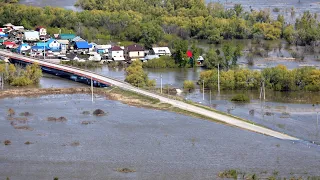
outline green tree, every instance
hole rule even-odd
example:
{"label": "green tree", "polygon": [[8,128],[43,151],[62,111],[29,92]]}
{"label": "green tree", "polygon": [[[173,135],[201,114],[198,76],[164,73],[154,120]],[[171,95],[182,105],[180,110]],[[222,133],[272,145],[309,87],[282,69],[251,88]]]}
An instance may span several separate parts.
{"label": "green tree", "polygon": [[234,6],[234,10],[236,14],[237,17],[239,17],[243,11],[243,8],[241,4],[235,4]]}
{"label": "green tree", "polygon": [[223,64],[224,65],[222,57],[218,55],[214,49],[210,49],[206,54],[204,62],[204,66],[209,69],[217,68],[218,66],[219,63],[221,68],[222,66],[223,68]]}
{"label": "green tree", "polygon": [[133,85],[134,86],[143,88],[144,87],[151,87],[155,86],[155,81],[153,80],[149,80],[147,73],[144,72],[142,66],[142,62],[138,60],[134,61],[133,62],[127,69],[126,67],[126,76],[125,81]]}

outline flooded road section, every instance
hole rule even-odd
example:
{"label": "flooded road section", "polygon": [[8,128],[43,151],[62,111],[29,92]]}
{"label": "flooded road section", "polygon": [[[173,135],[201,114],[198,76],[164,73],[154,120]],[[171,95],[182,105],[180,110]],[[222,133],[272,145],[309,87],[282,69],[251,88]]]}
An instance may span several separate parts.
{"label": "flooded road section", "polygon": [[[0,101],[0,156],[0,180],[5,178],[30,180],[39,179],[51,179],[55,177],[62,179],[170,179],[216,179],[219,172],[228,169],[237,169],[245,172],[256,173],[261,177],[267,177],[277,172],[282,176],[288,177],[297,176],[319,176],[320,158],[320,147],[304,142],[297,142],[285,141],[232,127],[169,112],[134,107],[100,97],[96,97],[93,104],[89,95],[49,95],[35,98],[28,98],[22,97],[2,99]],[[96,117],[91,114],[97,108],[104,110],[108,115]],[[63,117],[67,119],[62,122],[48,121],[48,117]],[[131,168],[134,172],[129,173],[121,173],[116,170],[120,168]],[[6,116],[9,108],[15,109],[15,114],[11,117]],[[4,145],[4,140],[11,140],[11,145]],[[28,116],[21,116],[23,112],[29,112]],[[91,111],[89,115],[83,114],[83,111]],[[25,144],[28,140],[30,145]]]}
{"label": "flooded road section", "polygon": [[[320,96],[319,92],[267,92],[266,101],[259,101],[259,91],[228,91],[222,92],[219,96],[217,93],[213,92],[211,96],[211,105],[210,102],[210,93],[206,92],[203,100],[202,93],[198,90],[193,93],[187,94],[186,93],[185,98],[208,106],[218,110],[253,122],[273,130],[287,134],[313,143],[320,144],[320,105],[315,104],[320,101]],[[251,101],[250,103],[235,103],[230,101],[234,95],[243,93],[246,94],[250,97]]]}

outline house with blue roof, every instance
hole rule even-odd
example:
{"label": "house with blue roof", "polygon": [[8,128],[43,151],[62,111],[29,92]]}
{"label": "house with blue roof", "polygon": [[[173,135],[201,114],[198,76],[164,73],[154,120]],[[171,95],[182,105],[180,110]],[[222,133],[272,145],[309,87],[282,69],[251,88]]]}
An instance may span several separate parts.
{"label": "house with blue roof", "polygon": [[45,46],[48,50],[49,49],[52,51],[60,51],[61,49],[61,44],[55,39],[50,39],[46,42],[40,42],[36,43],[36,46],[42,47],[42,50]]}
{"label": "house with blue roof", "polygon": [[18,46],[20,47],[17,48],[17,52],[20,53],[24,51],[27,51],[31,49],[31,46],[29,44],[25,43],[22,44]]}
{"label": "house with blue roof", "polygon": [[84,51],[89,52],[89,50],[90,46],[89,46],[88,42],[84,41],[78,41],[80,42],[75,42],[74,47],[74,49],[81,51]]}

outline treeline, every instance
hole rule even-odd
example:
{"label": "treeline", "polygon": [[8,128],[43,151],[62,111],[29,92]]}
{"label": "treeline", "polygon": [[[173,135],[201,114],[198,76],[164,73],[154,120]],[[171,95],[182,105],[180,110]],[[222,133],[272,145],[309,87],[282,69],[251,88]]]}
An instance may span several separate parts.
{"label": "treeline", "polygon": [[[261,71],[254,71],[246,69],[237,69],[224,71],[220,71],[220,86],[221,90],[258,90],[264,81],[266,89],[277,91],[296,91],[300,90],[313,91],[320,91],[320,70],[314,68],[308,67],[301,68],[297,69],[289,70],[283,65],[278,65],[277,67],[267,68]],[[205,87],[213,90],[217,90],[218,80],[218,73],[216,69],[201,72],[200,77],[199,84],[204,80]]]}
{"label": "treeline", "polygon": [[211,3],[207,4],[202,0],[146,0],[142,1],[138,0],[105,0],[99,1],[81,0],[77,3],[86,11],[76,12],[59,8],[47,7],[43,8],[12,4],[5,4],[0,6],[0,23],[5,23],[10,22],[31,29],[39,25],[46,26],[49,33],[58,33],[60,28],[63,33],[75,33],[91,41],[97,41],[101,43],[107,42],[111,40],[125,41],[126,40],[141,43],[150,48],[153,44],[173,46],[172,42],[177,39],[202,39],[207,40],[211,43],[220,43],[222,39],[244,39],[251,38],[272,40],[276,39],[285,38],[289,43],[306,44],[312,44],[320,39],[320,27],[315,15],[307,12],[293,25],[286,24],[283,16],[279,15],[277,19],[273,20],[270,15],[270,11],[266,10],[247,12],[244,11],[241,5],[237,4],[232,9],[225,9],[220,3]]}
{"label": "treeline", "polygon": [[39,83],[41,76],[42,78],[42,73],[41,69],[38,64],[26,65],[28,66],[24,69],[20,68],[22,67],[17,67],[13,64],[7,65],[9,64],[0,64],[0,76],[2,76],[2,74],[4,78],[4,82],[9,84],[13,86],[24,86],[28,85],[35,84]]}

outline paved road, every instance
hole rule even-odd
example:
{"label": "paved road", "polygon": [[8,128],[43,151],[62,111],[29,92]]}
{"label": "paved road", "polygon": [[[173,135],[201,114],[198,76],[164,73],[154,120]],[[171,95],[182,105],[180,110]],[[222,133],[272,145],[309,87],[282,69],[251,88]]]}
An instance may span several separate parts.
{"label": "paved road", "polygon": [[285,140],[300,140],[296,138],[276,131],[275,131],[243,121],[236,119],[236,118],[221,114],[211,111],[180,101],[175,100],[152,93],[145,90],[134,87],[127,83],[111,78],[107,77],[85,70],[73,67],[57,64],[52,63],[41,60],[32,59],[27,57],[2,50],[0,50],[0,55],[12,57],[19,58],[32,62],[36,62],[41,65],[54,67],[60,69],[70,72],[74,72],[74,73],[86,75],[88,77],[92,77],[93,79],[97,79],[106,82],[108,82],[113,85],[121,88],[148,96],[154,98],[159,99],[161,102],[170,104],[181,109],[185,110],[205,116],[240,128],[252,131],[274,137]]}

